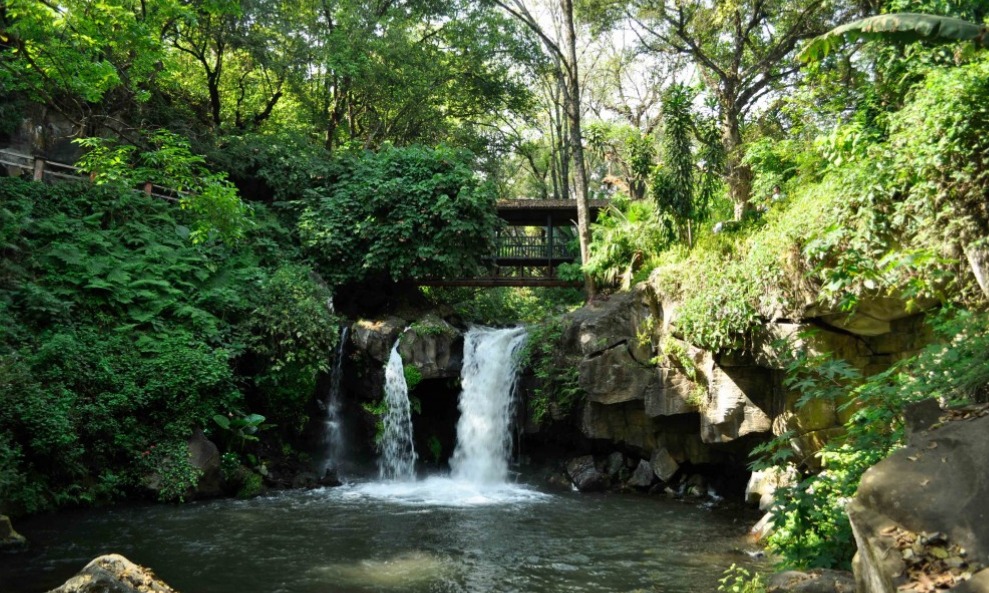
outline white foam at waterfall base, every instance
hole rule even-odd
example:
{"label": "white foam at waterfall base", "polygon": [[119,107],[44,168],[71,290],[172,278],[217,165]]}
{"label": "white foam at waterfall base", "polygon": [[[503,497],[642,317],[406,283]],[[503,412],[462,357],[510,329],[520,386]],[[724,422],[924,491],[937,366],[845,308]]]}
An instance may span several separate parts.
{"label": "white foam at waterfall base", "polygon": [[372,499],[402,506],[471,507],[537,502],[550,499],[551,495],[537,491],[525,486],[511,483],[491,484],[472,483],[445,476],[433,476],[420,481],[400,482],[388,482],[384,481],[363,483],[328,489],[330,495],[356,501]]}
{"label": "white foam at waterfall base", "polygon": [[[451,477],[433,477],[420,481],[387,481],[354,485],[341,493],[345,497],[382,499],[399,504],[449,506],[474,506],[535,501],[549,498],[545,494],[508,482],[508,462],[511,451],[511,429],[519,353],[526,337],[524,328],[497,329],[474,327],[465,335],[464,362],[461,377],[462,391],[459,401],[461,414],[457,428],[457,445],[451,461]],[[388,380],[399,382],[398,376]]]}

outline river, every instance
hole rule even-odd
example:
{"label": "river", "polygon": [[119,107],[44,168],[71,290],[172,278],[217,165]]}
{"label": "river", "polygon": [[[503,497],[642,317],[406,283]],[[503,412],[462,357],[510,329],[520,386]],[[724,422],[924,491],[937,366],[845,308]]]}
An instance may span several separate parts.
{"label": "river", "polygon": [[180,505],[133,506],[32,517],[17,522],[18,529],[32,541],[29,552],[0,556],[0,591],[7,593],[39,593],[59,585],[97,555],[116,552],[153,569],[158,576],[183,593],[223,593],[520,592],[631,592],[694,593],[715,591],[722,571],[732,563],[751,565],[742,537],[752,515],[659,497],[613,494],[545,493],[523,487],[507,486],[481,491],[448,479],[435,478],[411,484],[357,483],[331,489],[286,492],[250,500],[221,500]]}

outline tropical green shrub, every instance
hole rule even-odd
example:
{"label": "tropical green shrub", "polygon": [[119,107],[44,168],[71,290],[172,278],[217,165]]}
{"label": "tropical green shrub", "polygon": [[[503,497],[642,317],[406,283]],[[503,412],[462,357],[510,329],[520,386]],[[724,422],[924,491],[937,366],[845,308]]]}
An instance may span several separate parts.
{"label": "tropical green shrub", "polygon": [[529,420],[536,424],[540,424],[549,417],[557,417],[569,414],[586,395],[579,385],[579,374],[578,361],[565,355],[562,342],[566,326],[565,317],[556,316],[530,328],[527,340],[520,355],[520,367],[531,368],[537,380],[537,384],[527,402]]}
{"label": "tropical green shrub", "polygon": [[655,206],[649,202],[614,199],[611,207],[601,212],[592,228],[592,240],[589,259],[584,264],[582,269],[600,283],[606,285],[620,285],[627,288],[638,271],[647,267],[654,256],[671,244],[673,236],[670,226],[656,211]]}
{"label": "tropical green shrub", "polygon": [[341,173],[322,187],[311,190],[299,205],[302,209],[298,225],[299,236],[325,277],[334,285],[385,276],[394,280],[465,276],[484,268],[484,258],[492,253],[495,234],[500,222],[496,215],[494,186],[479,179],[472,169],[472,157],[466,152],[443,147],[433,149],[415,146],[403,148],[387,147],[376,153],[367,152],[340,157]]}
{"label": "tropical green shrub", "polygon": [[[184,445],[194,429],[212,430],[220,445],[228,445],[212,417],[244,410],[273,418],[294,430],[306,419],[304,400],[312,395],[316,372],[323,368],[336,339],[336,322],[325,307],[329,292],[305,267],[291,263],[295,250],[279,246],[285,231],[262,209],[258,225],[235,246],[189,241],[188,213],[171,203],[120,187],[64,183],[50,186],[3,177],[0,182],[0,385],[5,399],[0,411],[0,458],[6,461],[0,473],[0,495],[12,513],[33,512],[59,506],[97,503],[143,492],[148,473],[188,482],[189,468],[157,452]],[[186,490],[176,482],[157,489],[164,498],[179,498]]]}
{"label": "tropical green shrub", "polygon": [[[819,454],[822,471],[808,476],[795,486],[778,491],[774,520],[775,530],[768,540],[769,547],[780,555],[785,565],[798,568],[821,567],[849,567],[854,550],[854,542],[844,505],[855,493],[863,473],[903,444],[903,411],[909,404],[928,398],[937,398],[944,404],[958,404],[985,398],[989,379],[989,314],[948,309],[930,320],[939,340],[924,348],[918,355],[898,362],[884,372],[865,378],[846,362],[827,356],[795,352],[788,366],[786,384],[800,393],[799,407],[812,399],[829,399],[842,410],[851,412],[844,435],[829,442]],[[758,452],[771,455],[788,449],[790,434],[785,434]],[[792,456],[776,454],[769,464],[790,463]]]}

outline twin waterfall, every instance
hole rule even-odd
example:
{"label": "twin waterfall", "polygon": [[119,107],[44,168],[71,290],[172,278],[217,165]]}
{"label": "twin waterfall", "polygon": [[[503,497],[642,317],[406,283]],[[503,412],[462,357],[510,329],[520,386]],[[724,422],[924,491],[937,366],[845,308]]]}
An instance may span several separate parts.
{"label": "twin waterfall", "polygon": [[[511,450],[511,418],[517,372],[518,354],[527,337],[524,328],[497,329],[474,327],[465,335],[463,368],[461,376],[462,390],[459,401],[460,417],[457,427],[457,443],[451,462],[453,480],[475,484],[503,484],[508,476],[508,460]],[[388,408],[384,416],[384,430],[381,444],[380,478],[407,481],[414,479],[415,454],[412,438],[412,428],[407,387],[396,343],[386,368],[386,401]]]}

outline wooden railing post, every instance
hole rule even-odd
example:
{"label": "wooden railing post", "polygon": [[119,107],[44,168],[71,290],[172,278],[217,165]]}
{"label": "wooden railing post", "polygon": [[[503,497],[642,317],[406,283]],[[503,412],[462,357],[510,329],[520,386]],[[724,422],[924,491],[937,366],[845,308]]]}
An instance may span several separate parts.
{"label": "wooden railing post", "polygon": [[35,157],[34,161],[33,174],[33,181],[39,182],[44,180],[44,174],[45,166],[46,162],[44,158],[39,157]]}

